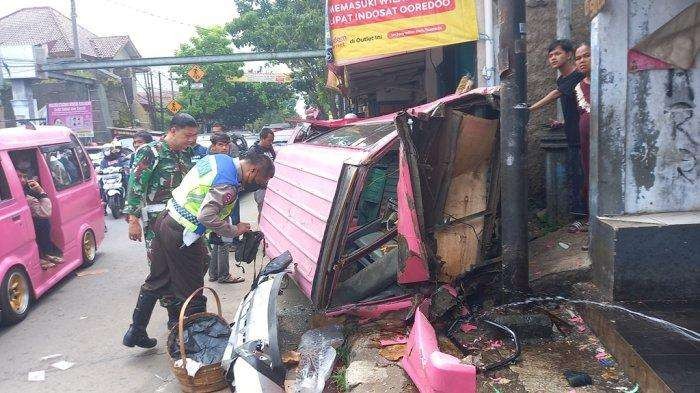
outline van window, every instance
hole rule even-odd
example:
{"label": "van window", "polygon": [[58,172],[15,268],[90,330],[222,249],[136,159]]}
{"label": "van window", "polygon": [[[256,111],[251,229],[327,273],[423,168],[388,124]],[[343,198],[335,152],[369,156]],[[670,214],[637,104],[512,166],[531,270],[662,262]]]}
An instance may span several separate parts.
{"label": "van window", "polygon": [[63,190],[82,182],[82,176],[79,164],[73,147],[69,144],[64,144],[58,146],[49,148],[44,150],[44,157],[49,167],[54,184],[57,190]]}
{"label": "van window", "polygon": [[78,140],[75,135],[71,135],[71,139],[74,149],[77,154],[78,159],[82,171],[83,179],[86,180],[90,178],[91,174],[90,170],[91,162],[86,155],[82,146]]}
{"label": "van window", "polygon": [[5,174],[4,170],[0,164],[0,201],[3,201],[11,199],[11,194],[6,175]]}
{"label": "van window", "polygon": [[392,122],[388,123],[351,125],[339,128],[319,136],[308,141],[307,143],[319,145],[359,148],[366,148],[371,146],[392,132],[396,130],[395,124]]}

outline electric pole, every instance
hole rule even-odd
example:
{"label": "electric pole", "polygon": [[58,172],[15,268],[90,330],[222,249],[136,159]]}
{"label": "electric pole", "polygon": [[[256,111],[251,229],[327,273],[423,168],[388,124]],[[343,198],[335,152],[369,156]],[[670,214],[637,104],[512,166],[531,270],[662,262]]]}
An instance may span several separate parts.
{"label": "electric pole", "polygon": [[158,71],[159,94],[160,108],[160,120],[161,130],[164,131],[164,108],[163,103],[162,86],[161,73],[162,72]]}
{"label": "electric pole", "polygon": [[76,5],[75,0],[71,0],[71,12],[72,28],[73,44],[74,56],[76,60],[80,60],[81,58],[80,45],[78,35],[77,15],[76,10]]}
{"label": "electric pole", "polygon": [[501,81],[500,100],[500,109],[501,193],[501,219],[503,267],[502,280],[502,293],[506,299],[518,298],[529,291],[528,267],[526,144],[525,136],[529,113],[526,101],[526,51],[525,28],[525,0],[499,0],[500,39],[499,44],[499,69]]}

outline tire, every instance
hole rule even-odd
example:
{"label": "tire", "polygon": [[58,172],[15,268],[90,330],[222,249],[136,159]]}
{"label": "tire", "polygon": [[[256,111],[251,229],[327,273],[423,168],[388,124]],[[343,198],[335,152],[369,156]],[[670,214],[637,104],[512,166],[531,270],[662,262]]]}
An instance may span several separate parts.
{"label": "tire", "polygon": [[111,213],[113,218],[115,219],[119,219],[120,218],[122,214],[121,209],[117,206],[110,206]]}
{"label": "tire", "polygon": [[81,240],[81,248],[83,264],[81,265],[84,267],[88,267],[94,264],[96,258],[96,254],[97,246],[95,236],[93,231],[88,229],[84,233]]}
{"label": "tire", "polygon": [[32,303],[31,284],[27,275],[23,269],[19,267],[14,267],[8,271],[2,279],[0,286],[0,324],[5,325],[10,325],[15,324],[23,320],[27,315]]}

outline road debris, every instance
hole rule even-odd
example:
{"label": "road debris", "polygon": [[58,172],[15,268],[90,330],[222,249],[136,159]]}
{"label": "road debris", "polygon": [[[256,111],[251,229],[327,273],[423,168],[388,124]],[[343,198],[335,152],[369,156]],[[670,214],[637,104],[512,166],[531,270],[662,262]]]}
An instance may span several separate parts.
{"label": "road debris", "polygon": [[30,371],[28,374],[28,381],[35,382],[44,381],[45,379],[45,370],[41,370],[37,371]]}
{"label": "road debris", "polygon": [[66,361],[65,360],[61,360],[61,361],[51,364],[51,366],[58,369],[63,371],[67,370],[72,367],[75,363]]}
{"label": "road debris", "polygon": [[401,359],[405,355],[406,349],[406,344],[396,344],[398,345],[393,345],[382,348],[379,350],[379,354],[386,359],[395,362]]}
{"label": "road debris", "polygon": [[51,354],[53,355],[48,355],[41,358],[42,361],[44,361],[57,358],[63,356],[62,354]]}
{"label": "road debris", "polygon": [[282,354],[281,358],[284,365],[288,367],[293,366],[299,363],[300,361],[300,353],[296,351],[292,351],[290,350]]}
{"label": "road debris", "polygon": [[593,383],[592,379],[588,373],[582,372],[572,371],[568,370],[563,373],[568,382],[571,387],[579,387],[591,385]]}
{"label": "road debris", "polygon": [[404,335],[398,335],[392,338],[380,340],[380,345],[381,347],[385,347],[400,344],[406,344],[408,340],[408,337]]}
{"label": "road debris", "polygon": [[559,247],[560,247],[565,250],[568,250],[570,247],[570,245],[566,243],[562,242],[558,242]]}
{"label": "road debris", "polygon": [[337,354],[336,349],[342,345],[344,341],[341,325],[331,325],[321,328],[309,330],[302,335],[299,347],[300,359],[297,379],[294,389],[295,392],[313,393],[321,393],[325,386],[325,384],[331,373],[335,360]]}
{"label": "road debris", "polygon": [[76,273],[76,276],[79,277],[89,276],[96,275],[101,275],[107,272],[109,270],[105,269],[94,269],[92,270],[84,270]]}

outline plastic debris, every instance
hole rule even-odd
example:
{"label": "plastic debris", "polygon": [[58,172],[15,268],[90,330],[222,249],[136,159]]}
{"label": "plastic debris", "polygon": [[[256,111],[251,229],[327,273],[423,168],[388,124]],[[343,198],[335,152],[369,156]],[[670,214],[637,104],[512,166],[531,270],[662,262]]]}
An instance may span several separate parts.
{"label": "plastic debris", "polygon": [[408,338],[404,335],[398,335],[394,337],[389,339],[384,339],[380,340],[380,346],[383,347],[395,345],[400,344],[405,344],[408,342]]}
{"label": "plastic debris", "polygon": [[[205,365],[201,363],[189,358],[186,358],[186,363],[185,368],[189,376],[194,377],[199,369]],[[173,364],[177,367],[182,368],[183,362],[182,358],[178,360]]]}
{"label": "plastic debris", "polygon": [[75,363],[66,361],[65,360],[61,360],[61,361],[51,364],[51,366],[58,369],[63,371],[67,370],[72,367]]}
{"label": "plastic debris", "polygon": [[566,243],[562,242],[558,242],[559,247],[560,247],[565,250],[568,250],[570,247],[570,245]]}
{"label": "plastic debris", "polygon": [[30,371],[28,374],[28,381],[35,382],[44,381],[45,379],[45,370],[41,370],[37,371]]}
{"label": "plastic debris", "polygon": [[63,355],[61,354],[51,354],[53,355],[48,355],[41,358],[42,361],[44,361],[60,357]]}
{"label": "plastic debris", "polygon": [[86,270],[75,273],[77,277],[81,277],[93,275],[100,275],[105,273],[109,270],[105,269],[96,269],[92,270]]}
{"label": "plastic debris", "polygon": [[625,387],[615,387],[614,389],[618,391],[621,391],[625,393],[638,393],[640,388],[638,383],[633,386],[633,387],[629,389]]}
{"label": "plastic debris", "polygon": [[465,333],[476,330],[477,328],[477,326],[467,323],[465,323],[460,326],[460,330]]}
{"label": "plastic debris", "polygon": [[80,320],[84,320],[88,318],[87,316],[82,316],[81,315]]}
{"label": "plastic debris", "polygon": [[492,380],[494,383],[502,385],[507,384],[511,382],[512,381],[508,379],[503,377],[493,378]]}
{"label": "plastic debris", "polygon": [[577,328],[578,332],[582,333],[582,332],[586,331],[586,326],[584,321],[580,316],[574,315],[569,320],[570,323],[574,324]]}
{"label": "plastic debris", "polygon": [[500,348],[503,346],[503,342],[500,340],[491,340],[487,343],[488,345],[487,350],[488,348],[488,350]]}
{"label": "plastic debris", "polygon": [[282,354],[281,359],[283,363],[287,366],[292,366],[298,364],[300,361],[300,353],[296,351],[286,351],[286,352]]}
{"label": "plastic debris", "polygon": [[379,350],[379,354],[386,359],[395,362],[402,358],[405,354],[406,350],[406,344],[396,344],[398,345],[393,345],[382,348]]}
{"label": "plastic debris", "polygon": [[596,353],[595,358],[599,363],[601,365],[605,367],[610,367],[614,365],[614,361],[613,357],[606,352],[604,348],[598,348]]}
{"label": "plastic debris", "polygon": [[299,347],[300,360],[297,379],[294,388],[294,392],[301,393],[321,393],[332,371],[336,356],[336,348],[340,347],[344,341],[341,325],[331,325],[321,328],[309,330],[302,335]]}
{"label": "plastic debris", "polygon": [[[186,356],[196,362],[207,365],[214,364],[221,361],[228,342],[231,330],[225,322],[214,315],[207,315],[190,322],[185,325],[183,337]],[[181,360],[178,333],[175,329],[168,337],[168,352],[173,360]]]}
{"label": "plastic debris", "polygon": [[593,383],[592,379],[589,374],[584,372],[570,371],[564,371],[564,375],[568,382],[571,387],[579,387],[591,385]]}

